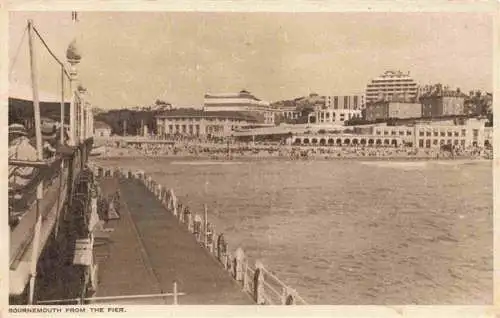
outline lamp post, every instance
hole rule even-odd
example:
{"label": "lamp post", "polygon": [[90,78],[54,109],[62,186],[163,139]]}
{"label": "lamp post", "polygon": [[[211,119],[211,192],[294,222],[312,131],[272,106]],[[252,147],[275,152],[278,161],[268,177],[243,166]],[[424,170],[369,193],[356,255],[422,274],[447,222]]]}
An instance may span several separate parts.
{"label": "lamp post", "polygon": [[67,50],[66,55],[67,60],[70,65],[70,71],[69,69],[70,79],[70,90],[71,94],[70,109],[70,124],[69,141],[70,145],[75,146],[77,137],[77,123],[76,119],[78,114],[77,111],[78,104],[77,98],[78,94],[74,91],[75,83],[78,79],[78,74],[76,66],[81,62],[81,56],[76,44],[76,39],[70,43]]}

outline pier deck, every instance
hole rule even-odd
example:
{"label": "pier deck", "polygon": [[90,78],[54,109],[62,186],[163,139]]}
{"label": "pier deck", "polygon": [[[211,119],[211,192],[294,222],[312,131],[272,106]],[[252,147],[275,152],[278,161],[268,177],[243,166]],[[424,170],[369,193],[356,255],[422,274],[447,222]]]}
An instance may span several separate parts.
{"label": "pier deck", "polygon": [[[241,286],[236,283],[209,252],[198,244],[193,235],[182,226],[137,179],[107,179],[101,180],[101,187],[105,195],[115,193],[119,188],[120,194],[120,219],[110,221],[107,226],[114,228],[109,243],[96,248],[99,268],[99,284],[96,297],[106,296],[171,293],[174,281],[177,282],[178,292],[187,294],[179,297],[179,304],[220,305],[254,304],[250,296],[241,290]],[[151,304],[172,304],[172,297],[133,301],[134,303]]]}

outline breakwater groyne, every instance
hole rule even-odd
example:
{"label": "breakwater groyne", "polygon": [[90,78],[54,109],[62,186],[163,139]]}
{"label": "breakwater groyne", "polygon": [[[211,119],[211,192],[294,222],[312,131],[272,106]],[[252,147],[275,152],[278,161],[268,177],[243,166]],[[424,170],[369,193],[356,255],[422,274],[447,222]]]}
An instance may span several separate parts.
{"label": "breakwater groyne", "polygon": [[[262,305],[307,305],[306,301],[292,288],[288,286],[273,273],[266,268],[260,260],[251,261],[241,246],[231,251],[230,245],[223,233],[217,233],[215,224],[208,216],[208,208],[205,204],[204,211],[199,212],[191,211],[188,206],[180,202],[173,189],[167,187],[155,181],[153,177],[141,171],[134,171],[117,168],[107,168],[92,164],[91,168],[98,179],[119,179],[123,187],[133,184],[138,184],[151,194],[154,199],[164,210],[173,224],[169,224],[171,230],[181,231],[187,235],[192,235],[199,246],[197,251],[193,250],[192,253],[204,253],[209,255],[213,262],[218,264],[219,268],[223,270],[229,278],[233,280],[239,287],[240,291],[250,296],[254,303]],[[204,267],[203,263],[196,266]],[[143,211],[144,215],[149,212]]]}

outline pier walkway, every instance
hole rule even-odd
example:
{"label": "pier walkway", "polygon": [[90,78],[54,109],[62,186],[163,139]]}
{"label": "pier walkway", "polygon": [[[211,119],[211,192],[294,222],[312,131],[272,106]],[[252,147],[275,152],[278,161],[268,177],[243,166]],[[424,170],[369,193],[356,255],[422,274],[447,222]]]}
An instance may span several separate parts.
{"label": "pier walkway", "polygon": [[[192,234],[187,231],[172,214],[168,212],[147,188],[137,179],[105,178],[100,181],[101,188],[105,196],[110,195],[120,190],[120,219],[108,221],[107,227],[114,228],[108,243],[96,247],[99,270],[99,283],[96,297],[149,294],[172,293],[173,283],[176,280],[178,292],[186,294],[179,297],[179,304],[216,305],[246,305],[255,304],[252,299],[207,250],[199,245]],[[134,304],[172,304],[172,297],[135,300]]]}

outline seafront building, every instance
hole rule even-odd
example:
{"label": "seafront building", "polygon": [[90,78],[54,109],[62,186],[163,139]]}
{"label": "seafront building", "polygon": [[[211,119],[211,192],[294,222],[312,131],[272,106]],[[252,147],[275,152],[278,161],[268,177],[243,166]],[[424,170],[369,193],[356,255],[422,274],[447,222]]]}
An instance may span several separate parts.
{"label": "seafront building", "polygon": [[492,139],[493,129],[490,127],[485,127],[486,119],[472,118],[451,118],[437,121],[421,119],[406,122],[402,122],[395,126],[389,126],[386,124],[377,124],[366,126],[355,126],[338,133],[314,134],[298,134],[289,138],[288,143],[295,145],[353,146],[378,146],[424,148],[439,148],[444,145],[449,145],[463,148],[472,147],[487,147],[492,145]]}
{"label": "seafront building", "polygon": [[347,121],[354,118],[361,118],[362,114],[362,110],[364,107],[364,95],[347,95],[341,96],[337,95],[335,96],[325,96],[325,103],[324,107],[315,107],[315,112],[310,116],[314,116],[316,122],[320,124],[329,123],[333,125],[343,125]]}
{"label": "seafront building", "polygon": [[259,99],[249,92],[245,90],[241,90],[240,92],[236,93],[208,94],[210,93],[205,94],[203,110],[208,113],[211,112],[224,112],[228,111],[233,112],[255,113],[263,116],[264,119],[263,124],[273,125],[274,123],[275,112],[270,108],[270,103]]}
{"label": "seafront building", "polygon": [[260,123],[264,121],[263,117],[258,114],[252,114],[248,112],[226,111],[209,111],[198,109],[193,109],[186,108],[182,109],[175,109],[162,112],[155,116],[158,134],[161,138],[170,135],[174,135],[196,137],[221,137],[230,136],[233,131],[239,128]]}
{"label": "seafront building", "polygon": [[365,96],[367,104],[383,99],[389,99],[396,95],[405,94],[407,99],[414,99],[417,97],[418,89],[418,85],[410,75],[410,73],[404,73],[400,71],[386,71],[381,75],[373,79],[367,84]]}

